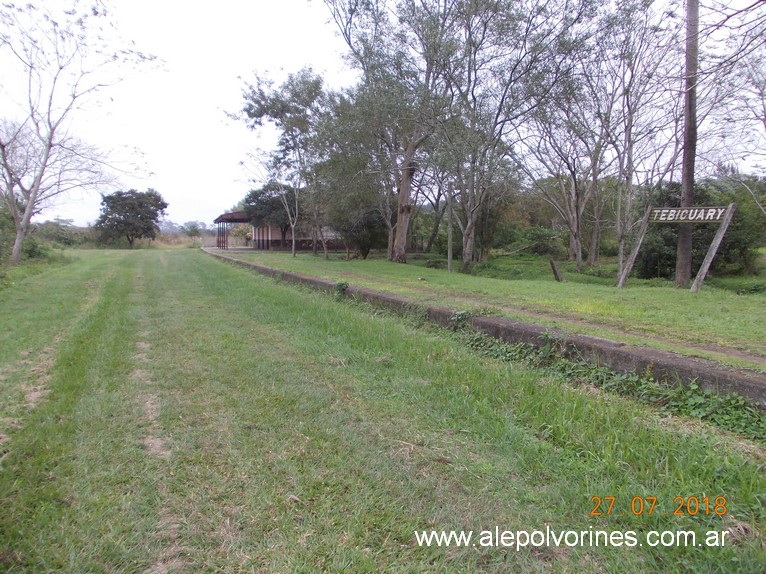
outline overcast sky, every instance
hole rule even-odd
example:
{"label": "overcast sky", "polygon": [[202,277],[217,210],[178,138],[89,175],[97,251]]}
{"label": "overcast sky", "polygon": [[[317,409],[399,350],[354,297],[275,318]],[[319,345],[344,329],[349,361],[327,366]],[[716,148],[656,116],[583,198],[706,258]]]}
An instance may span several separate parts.
{"label": "overcast sky", "polygon": [[[135,48],[164,60],[162,64],[128,73],[119,85],[109,88],[102,96],[106,103],[73,125],[77,135],[88,142],[114,150],[114,158],[119,162],[132,157],[142,163],[137,175],[120,175],[123,189],[157,189],[169,204],[166,218],[180,224],[196,219],[211,225],[214,218],[240,201],[252,186],[248,181],[254,176],[239,165],[251,151],[273,145],[273,136],[261,137],[225,114],[241,110],[243,84],[254,79],[254,70],[275,80],[277,84],[303,67],[312,66],[332,88],[350,84],[355,77],[342,60],[345,46],[329,19],[329,11],[321,0],[219,0],[215,2],[155,0],[112,0],[112,16],[122,37],[135,41]],[[96,193],[75,193],[37,216],[38,221],[60,217],[74,220],[79,226],[94,222],[100,212],[100,196]],[[142,153],[133,157],[132,148]]]}

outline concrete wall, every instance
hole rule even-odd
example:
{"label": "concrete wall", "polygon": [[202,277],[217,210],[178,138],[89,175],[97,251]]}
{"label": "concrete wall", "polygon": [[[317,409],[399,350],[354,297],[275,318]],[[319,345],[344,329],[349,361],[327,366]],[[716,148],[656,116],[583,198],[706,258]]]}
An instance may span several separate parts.
{"label": "concrete wall", "polygon": [[[543,348],[553,337],[569,358],[583,358],[595,365],[607,367],[617,372],[633,372],[642,373],[650,371],[657,380],[687,385],[694,380],[704,389],[710,389],[719,393],[735,392],[747,398],[766,411],[766,374],[750,371],[729,369],[714,361],[677,355],[669,352],[624,344],[589,336],[562,334],[541,326],[498,317],[472,317],[467,321],[473,329],[511,344],[523,343]],[[456,310],[440,307],[429,307],[425,308],[403,297],[379,292],[349,285],[345,295],[362,301],[401,312],[410,311],[414,308],[423,309],[430,321],[447,327]],[[209,249],[208,253],[237,265],[253,269],[263,274],[335,294],[336,282],[287,272],[231,258]]]}

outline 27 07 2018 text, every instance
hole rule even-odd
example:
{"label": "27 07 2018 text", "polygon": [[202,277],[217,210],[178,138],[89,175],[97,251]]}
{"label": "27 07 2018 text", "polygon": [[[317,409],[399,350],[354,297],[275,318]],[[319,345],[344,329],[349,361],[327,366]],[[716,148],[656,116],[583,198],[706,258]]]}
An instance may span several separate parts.
{"label": "27 07 2018 text", "polygon": [[701,497],[693,496],[684,497],[678,496],[673,499],[671,508],[662,509],[657,507],[658,503],[658,498],[654,496],[636,496],[619,500],[617,496],[593,496],[589,499],[593,506],[590,512],[590,516],[609,516],[613,514],[620,514],[624,515],[631,514],[637,516],[650,515],[656,512],[662,512],[666,515],[670,513],[675,516],[717,515],[722,516],[727,513],[727,502],[725,496],[719,496],[712,498],[708,496]]}

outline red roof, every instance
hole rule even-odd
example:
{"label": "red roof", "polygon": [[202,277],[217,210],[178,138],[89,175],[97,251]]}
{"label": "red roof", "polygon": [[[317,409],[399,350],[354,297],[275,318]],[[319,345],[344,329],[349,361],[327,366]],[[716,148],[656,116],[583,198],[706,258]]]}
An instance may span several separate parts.
{"label": "red roof", "polygon": [[215,224],[222,223],[249,223],[252,221],[252,217],[248,216],[245,212],[241,211],[237,211],[235,212],[225,213],[217,217],[214,221]]}

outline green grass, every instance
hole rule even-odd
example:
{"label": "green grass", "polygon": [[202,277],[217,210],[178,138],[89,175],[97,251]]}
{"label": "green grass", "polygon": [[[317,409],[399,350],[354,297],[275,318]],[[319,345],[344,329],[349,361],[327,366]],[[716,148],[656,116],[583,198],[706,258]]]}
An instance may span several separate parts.
{"label": "green grass", "polygon": [[[284,252],[229,252],[230,256],[281,269],[372,288],[405,296],[421,304],[447,306],[459,310],[477,311],[535,323],[564,330],[716,360],[729,365],[766,371],[766,292],[741,296],[730,290],[706,287],[696,294],[650,282],[617,289],[594,275],[585,275],[576,281],[554,282],[551,274],[546,278],[507,280],[454,273],[413,265],[397,265],[380,259],[343,261],[339,259],[326,260],[306,253],[293,258]],[[539,259],[518,258],[519,274],[523,277],[539,275]]]}
{"label": "green grass", "polygon": [[[419,547],[414,541],[414,530],[546,529],[663,530],[721,530],[736,520],[763,531],[766,484],[763,446],[663,415],[627,399],[577,388],[537,370],[479,356],[436,328],[274,281],[191,250],[144,250],[133,252],[82,252],[80,260],[8,287],[0,301],[0,430],[6,455],[0,464],[0,569],[10,572],[251,572],[756,572],[766,561],[761,535],[744,536],[725,548],[528,548],[524,549]],[[727,516],[673,516],[674,497],[727,497]],[[590,517],[594,496],[616,496],[617,504],[612,516]],[[629,505],[634,497],[658,497],[654,515],[633,517]],[[25,389],[33,385],[49,391],[34,407],[25,403]]]}
{"label": "green grass", "polygon": [[13,265],[6,261],[0,259],[0,292],[6,288],[12,286],[28,277],[51,270],[70,261],[72,258],[62,251],[54,252],[49,257],[39,260],[27,260],[21,265]]}

